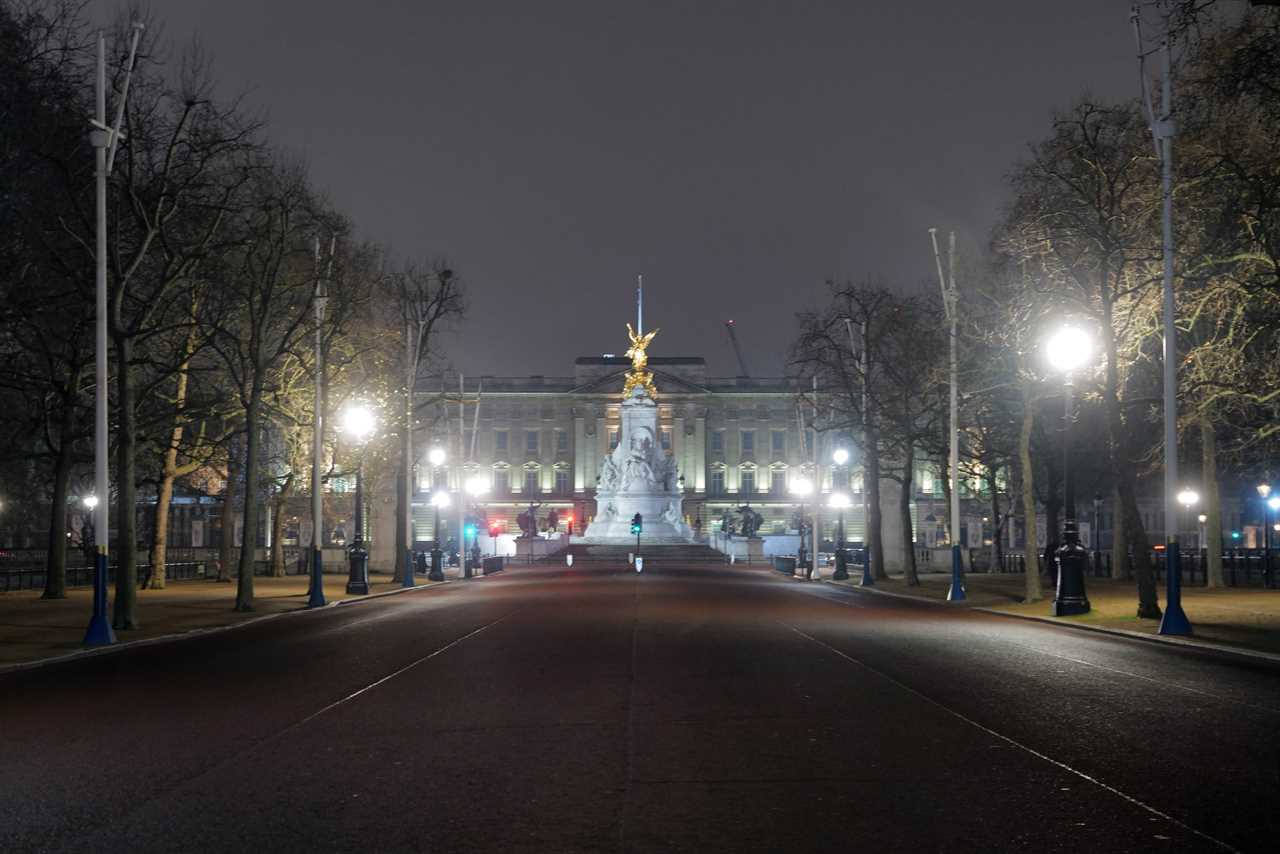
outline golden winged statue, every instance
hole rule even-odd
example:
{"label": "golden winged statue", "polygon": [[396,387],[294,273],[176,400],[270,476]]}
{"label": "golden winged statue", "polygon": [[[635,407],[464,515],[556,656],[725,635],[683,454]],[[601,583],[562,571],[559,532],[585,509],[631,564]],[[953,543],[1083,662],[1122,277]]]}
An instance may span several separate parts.
{"label": "golden winged statue", "polygon": [[631,370],[627,373],[623,391],[623,398],[629,397],[635,387],[643,388],[651,398],[656,398],[656,390],[653,384],[653,374],[647,370],[647,356],[646,349],[660,330],[655,329],[645,335],[638,335],[628,322],[626,326],[631,345],[625,354],[632,362]]}

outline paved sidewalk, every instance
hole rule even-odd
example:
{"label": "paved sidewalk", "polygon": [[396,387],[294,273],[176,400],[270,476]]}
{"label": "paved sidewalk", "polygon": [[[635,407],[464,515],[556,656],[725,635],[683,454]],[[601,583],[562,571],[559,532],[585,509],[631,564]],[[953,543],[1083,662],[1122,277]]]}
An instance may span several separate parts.
{"label": "paved sidewalk", "polygon": [[[1221,588],[1183,587],[1183,606],[1194,629],[1194,638],[1220,644],[1280,654],[1280,591],[1257,588]],[[1086,589],[1092,608],[1090,614],[1052,619],[1063,624],[1076,624],[1156,635],[1160,621],[1136,618],[1137,596],[1135,582],[1086,577]],[[965,605],[1025,616],[1049,617],[1054,591],[1048,580],[1044,579],[1044,601],[1024,603],[1025,577],[1020,574],[971,574],[965,576],[966,596]],[[898,575],[876,583],[876,590],[944,602],[951,577],[945,573],[927,573],[920,576],[921,585],[909,588]],[[848,582],[831,582],[854,587],[861,576],[859,571]],[[1160,605],[1164,607],[1164,586],[1159,586]]]}
{"label": "paved sidewalk", "polygon": [[[138,618],[141,628],[116,634],[119,641],[126,642],[237,624],[263,616],[306,608],[308,576],[255,577],[255,610],[247,614],[233,611],[237,584],[206,579],[170,582],[163,590],[138,590]],[[66,655],[79,650],[92,610],[92,588],[69,589],[66,600],[41,600],[39,590],[0,593],[0,666]],[[326,574],[324,588],[328,602],[364,598],[346,594],[346,575]],[[400,582],[392,582],[390,575],[370,574],[371,595],[402,589]],[[420,576],[418,586],[432,584]]]}

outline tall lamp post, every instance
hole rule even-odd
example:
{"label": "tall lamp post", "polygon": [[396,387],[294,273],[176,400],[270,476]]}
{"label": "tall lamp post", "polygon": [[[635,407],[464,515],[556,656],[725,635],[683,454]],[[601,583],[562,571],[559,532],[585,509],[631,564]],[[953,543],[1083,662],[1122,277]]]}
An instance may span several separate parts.
{"label": "tall lamp post", "polygon": [[90,142],[95,154],[95,207],[96,211],[95,284],[95,494],[102,497],[93,512],[95,546],[93,612],[83,642],[84,646],[108,645],[116,642],[115,632],[106,616],[109,530],[108,431],[108,368],[107,341],[108,335],[107,236],[107,180],[112,171],[118,144],[123,135],[120,130],[138,43],[144,25],[135,21],[132,26],[130,51],[122,94],[117,104],[114,126],[106,125],[106,104],[105,37],[99,32],[97,42],[97,69],[95,91],[95,116],[91,121]]}
{"label": "tall lamp post", "polygon": [[1205,567],[1205,576],[1207,581],[1207,555],[1206,532],[1207,515],[1202,513],[1198,515],[1197,520],[1199,525],[1197,549],[1202,567]]}
{"label": "tall lamp post", "polygon": [[836,580],[848,580],[847,564],[846,541],[844,523],[844,510],[852,504],[849,496],[843,493],[833,493],[829,500],[829,506],[837,512],[836,544],[835,569],[832,578]]}
{"label": "tall lamp post", "polygon": [[[363,539],[364,519],[363,496],[363,453],[357,461],[354,520],[355,530],[349,556],[349,578],[346,590],[348,594],[364,595],[369,593],[368,566],[368,551]],[[345,411],[343,423],[344,430],[358,444],[362,444],[375,429],[375,420],[372,412],[367,406],[357,405]]]}
{"label": "tall lamp post", "polygon": [[438,490],[432,494],[431,503],[433,507],[434,521],[433,530],[434,534],[433,545],[431,552],[431,568],[429,574],[429,580],[436,581],[444,581],[442,544],[440,539],[441,527],[441,511],[448,508],[451,503],[450,494],[445,490]]}
{"label": "tall lamp post", "polygon": [[[800,505],[799,547],[797,556],[798,566],[803,567],[806,563],[804,524],[805,515],[804,510],[807,498],[814,492],[813,482],[807,478],[802,477],[793,482],[791,492],[799,499]],[[812,576],[806,573],[806,577]]]}
{"label": "tall lamp post", "polygon": [[1091,341],[1089,335],[1079,327],[1065,326],[1050,337],[1045,348],[1050,366],[1064,374],[1065,396],[1063,438],[1064,470],[1064,520],[1063,543],[1056,553],[1058,565],[1058,584],[1051,610],[1051,615],[1058,616],[1087,613],[1091,607],[1085,592],[1084,571],[1088,561],[1088,552],[1080,543],[1075,511],[1074,481],[1071,463],[1070,427],[1074,416],[1073,383],[1073,371],[1087,362],[1091,354]]}
{"label": "tall lamp post", "polygon": [[[1270,558],[1270,550],[1269,545],[1270,533],[1264,524],[1264,536],[1268,543],[1267,558],[1264,575],[1267,588],[1273,587],[1273,577]],[[1280,496],[1271,496],[1267,502],[1267,506],[1272,510],[1272,519],[1276,519],[1276,513],[1280,511]]]}
{"label": "tall lamp post", "polygon": [[[487,493],[488,487],[487,480],[481,475],[476,474],[468,478],[465,483],[465,491],[468,498],[468,505],[466,509],[469,511],[483,494]],[[479,561],[480,553],[478,538],[479,530],[477,525],[472,524],[464,528],[464,533],[469,533],[472,538],[473,546],[471,550],[471,565],[473,570]],[[465,548],[465,541],[462,546]]]}
{"label": "tall lamp post", "polygon": [[445,462],[447,455],[442,447],[432,447],[428,454],[428,461],[431,467],[431,481],[433,491],[431,501],[433,508],[434,521],[433,528],[433,545],[431,551],[431,565],[428,577],[431,581],[444,581],[440,531],[440,512],[442,507],[448,507],[449,503],[448,493],[444,491],[437,491],[436,487],[439,469]]}
{"label": "tall lamp post", "polygon": [[[1200,499],[1198,493],[1190,489],[1183,489],[1177,493],[1176,500],[1188,514]],[[1167,597],[1171,606],[1177,599],[1177,607],[1181,609],[1180,593],[1181,587],[1180,556],[1179,559],[1179,570],[1176,587],[1171,580],[1167,588]],[[1175,520],[1174,537],[1178,537],[1181,518]],[[1166,553],[1166,560],[1170,559]]]}

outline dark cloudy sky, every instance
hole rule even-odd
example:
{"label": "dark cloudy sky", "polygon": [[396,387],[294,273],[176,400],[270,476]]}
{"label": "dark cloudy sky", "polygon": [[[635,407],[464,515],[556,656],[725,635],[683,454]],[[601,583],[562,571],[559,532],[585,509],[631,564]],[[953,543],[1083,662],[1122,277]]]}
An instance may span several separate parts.
{"label": "dark cloudy sky", "polygon": [[[1108,99],[1131,96],[1137,85],[1127,0],[864,2],[856,0],[499,0],[326,2],[322,0],[167,0],[153,5],[175,43],[197,36],[214,59],[223,92],[249,89],[251,102],[269,113],[271,139],[310,161],[315,180],[368,236],[404,255],[447,255],[471,286],[469,315],[450,346],[453,359],[467,374],[568,374],[575,356],[623,350],[637,272],[646,275],[646,326],[662,326],[653,355],[706,355],[713,375],[737,372],[722,321],[735,317],[753,374],[779,375],[797,311],[820,303],[826,279],[874,275],[905,284],[934,281],[927,227],[959,230],[963,246],[982,242],[1006,197],[1002,179],[1030,142],[1046,133],[1051,113],[1086,91]],[[90,13],[106,20],[120,7],[116,0],[94,0]]]}

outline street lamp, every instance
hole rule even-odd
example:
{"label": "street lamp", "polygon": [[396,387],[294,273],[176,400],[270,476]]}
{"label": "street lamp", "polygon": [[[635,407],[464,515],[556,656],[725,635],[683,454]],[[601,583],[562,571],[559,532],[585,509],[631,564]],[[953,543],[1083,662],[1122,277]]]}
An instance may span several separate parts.
{"label": "street lamp", "polygon": [[440,533],[440,509],[449,505],[449,497],[447,492],[436,491],[436,485],[438,481],[438,469],[445,463],[447,455],[443,447],[435,446],[428,453],[428,461],[431,467],[431,484],[433,492],[431,500],[434,512],[433,541],[431,552],[431,562],[428,579],[432,581],[444,581]]}
{"label": "street lamp", "polygon": [[[357,463],[354,520],[355,530],[349,557],[349,578],[346,590],[348,594],[365,595],[369,593],[368,566],[368,552],[363,539],[364,518],[363,511],[363,453]],[[343,419],[343,430],[358,444],[362,444],[374,430],[376,423],[372,411],[364,405],[355,405],[345,411]]]}
{"label": "street lamp", "polygon": [[1064,421],[1063,434],[1065,519],[1062,544],[1057,551],[1058,573],[1057,589],[1050,613],[1056,617],[1090,612],[1090,604],[1085,593],[1084,572],[1088,559],[1087,550],[1080,544],[1075,513],[1074,481],[1071,463],[1070,427],[1074,414],[1073,387],[1073,371],[1085,364],[1091,357],[1092,343],[1088,333],[1079,327],[1063,326],[1047,340],[1046,352],[1050,366],[1064,374]]}
{"label": "street lamp", "polygon": [[[468,509],[475,504],[478,498],[488,491],[488,481],[481,475],[477,474],[468,478],[464,486],[466,494],[469,496],[468,507],[463,509]],[[471,551],[471,568],[474,569],[475,565],[479,562],[480,552],[478,541],[479,530],[477,526],[471,525],[473,544]],[[464,555],[464,576],[467,575]],[[467,531],[464,527],[464,536]],[[465,541],[463,545],[465,551]]]}
{"label": "street lamp", "polygon": [[[1265,568],[1265,583],[1268,588],[1273,587],[1269,543],[1270,537],[1269,533],[1266,529],[1265,514],[1264,514],[1264,536],[1268,542],[1267,557]],[[1277,512],[1280,511],[1280,496],[1272,496],[1267,501],[1267,506],[1272,510],[1272,520]],[[1280,531],[1280,528],[1275,529]]]}
{"label": "street lamp", "polygon": [[441,542],[440,538],[441,524],[440,518],[441,510],[449,507],[451,502],[448,492],[443,490],[438,490],[432,494],[431,501],[434,514],[434,523],[433,527],[434,537],[433,546],[431,552],[431,568],[429,574],[429,581],[444,581],[443,572]]}
{"label": "street lamp", "polygon": [[1199,524],[1198,539],[1198,548],[1201,553],[1202,564],[1205,559],[1205,554],[1207,549],[1206,540],[1206,531],[1207,515],[1202,513],[1197,516],[1197,520]]}
{"label": "street lamp", "polygon": [[[1176,498],[1177,502],[1189,513],[1192,507],[1196,505],[1199,501],[1199,494],[1193,490],[1186,488],[1177,493]],[[1179,533],[1180,523],[1175,523],[1174,532],[1175,536]],[[1194,569],[1192,578],[1194,579]],[[1166,560],[1168,559],[1166,552]]]}
{"label": "street lamp", "polygon": [[83,506],[87,509],[91,511],[95,509],[99,503],[96,495],[89,495],[82,499]]}
{"label": "street lamp", "polygon": [[[829,500],[829,506],[837,511],[836,548],[835,568],[832,578],[836,580],[848,580],[846,545],[844,522],[844,512],[851,504],[851,500],[848,495],[841,493],[833,493]],[[837,454],[843,450],[838,448]],[[844,456],[847,458],[847,451]]]}
{"label": "street lamp", "polygon": [[[807,557],[805,546],[805,538],[804,529],[805,525],[803,510],[806,500],[814,491],[814,483],[807,478],[802,477],[795,480],[791,487],[791,492],[799,498],[801,506],[800,520],[798,532],[799,536],[798,557],[798,564],[801,568],[806,565]],[[805,577],[810,577],[807,573]]]}

